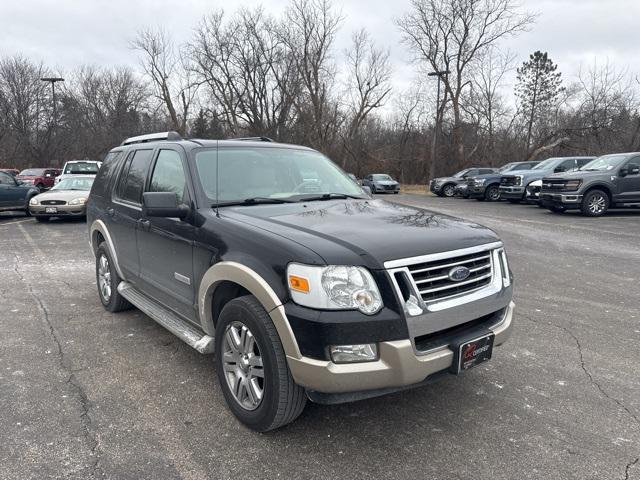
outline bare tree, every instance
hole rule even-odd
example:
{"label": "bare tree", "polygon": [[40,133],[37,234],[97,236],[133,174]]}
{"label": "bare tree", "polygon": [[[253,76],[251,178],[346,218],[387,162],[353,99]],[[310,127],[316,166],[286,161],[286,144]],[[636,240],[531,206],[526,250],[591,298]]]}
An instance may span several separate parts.
{"label": "bare tree", "polygon": [[337,101],[331,97],[335,81],[336,71],[331,55],[336,34],[343,17],[334,13],[329,0],[292,0],[282,21],[280,32],[282,40],[287,45],[302,85],[302,90],[296,101],[296,108],[304,123],[309,125],[303,132],[304,140],[317,148],[326,149],[333,140],[341,123]]}
{"label": "bare tree", "polygon": [[[381,49],[377,48],[367,32],[363,29],[353,34],[351,49],[345,52],[347,61],[347,71],[348,125],[343,136],[343,143],[346,151],[355,162],[358,156],[355,146],[359,132],[363,124],[372,112],[383,106],[391,91],[391,67],[389,61],[389,52]],[[343,167],[346,167],[346,157],[343,157]]]}
{"label": "bare tree", "polygon": [[412,0],[412,10],[397,21],[405,43],[416,51],[415,55],[417,60],[424,62],[433,70],[449,70],[452,74],[441,77],[451,103],[453,116],[452,138],[455,157],[459,165],[464,164],[465,154],[463,139],[463,113],[462,106],[464,90],[470,85],[471,79],[469,73],[484,51],[506,36],[513,35],[527,29],[534,19],[533,15],[519,12],[517,3],[512,0]]}
{"label": "bare tree", "polygon": [[184,55],[179,55],[170,36],[165,30],[148,28],[140,31],[135,39],[131,43],[131,48],[141,52],[142,56],[141,61],[142,67],[154,86],[156,96],[164,105],[170,118],[173,129],[182,134],[186,133],[191,106],[196,93],[196,86],[191,82],[188,74],[189,70],[183,63]]}

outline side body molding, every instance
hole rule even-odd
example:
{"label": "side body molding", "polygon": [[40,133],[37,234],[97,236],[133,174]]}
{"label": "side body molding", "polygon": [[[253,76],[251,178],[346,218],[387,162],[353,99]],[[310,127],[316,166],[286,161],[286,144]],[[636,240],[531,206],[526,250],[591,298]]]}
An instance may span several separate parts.
{"label": "side body molding", "polygon": [[126,280],[120,268],[117,254],[111,237],[107,227],[102,220],[96,220],[91,224],[90,231],[90,243],[95,257],[98,247],[97,235],[98,231],[104,238],[114,263],[117,272],[121,279]]}
{"label": "side body molding", "polygon": [[302,358],[297,342],[287,318],[281,301],[267,282],[253,270],[242,264],[230,261],[222,261],[209,268],[205,273],[200,284],[198,295],[198,306],[199,316],[203,330],[211,336],[216,335],[212,315],[212,299],[216,288],[222,281],[230,281],[240,285],[254,295],[269,314],[275,326],[281,340],[286,356],[298,359]]}

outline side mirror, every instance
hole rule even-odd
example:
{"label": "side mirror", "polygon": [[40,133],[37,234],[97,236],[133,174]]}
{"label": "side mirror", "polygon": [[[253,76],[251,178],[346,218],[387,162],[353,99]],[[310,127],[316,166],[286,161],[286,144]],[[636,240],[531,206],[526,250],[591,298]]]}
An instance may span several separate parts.
{"label": "side mirror", "polygon": [[364,192],[369,195],[372,195],[371,187],[364,185],[361,187]]}
{"label": "side mirror", "polygon": [[184,205],[179,205],[176,194],[172,192],[145,192],[143,195],[143,215],[150,217],[160,217],[185,219],[188,215],[190,210],[188,206]]}

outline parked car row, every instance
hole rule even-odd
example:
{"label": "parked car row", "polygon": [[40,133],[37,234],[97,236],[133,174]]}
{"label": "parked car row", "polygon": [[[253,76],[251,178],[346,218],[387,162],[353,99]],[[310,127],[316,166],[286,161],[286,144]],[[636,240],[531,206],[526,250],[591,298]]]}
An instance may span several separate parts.
{"label": "parked car row", "polygon": [[478,168],[466,169],[452,176],[433,179],[429,186],[430,191],[438,196],[451,197],[458,195],[467,198],[491,201],[506,200],[512,203],[528,202],[535,203],[555,213],[560,213],[572,209],[580,210],[586,216],[600,216],[605,214],[609,208],[640,207],[640,153],[630,153],[612,154],[599,157],[582,156],[572,157],[555,157],[539,162],[512,162],[495,171],[482,174],[473,174],[482,170]]}

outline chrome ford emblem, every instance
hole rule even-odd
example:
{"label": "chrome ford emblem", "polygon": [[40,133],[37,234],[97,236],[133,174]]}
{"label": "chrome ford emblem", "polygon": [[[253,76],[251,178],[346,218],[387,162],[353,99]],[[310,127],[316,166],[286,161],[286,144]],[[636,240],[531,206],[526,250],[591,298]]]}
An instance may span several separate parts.
{"label": "chrome ford emblem", "polygon": [[457,266],[448,271],[448,276],[452,281],[457,282],[463,281],[469,277],[471,272],[467,267],[461,266]]}

